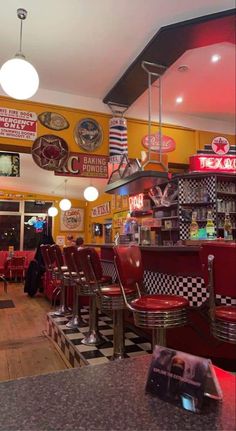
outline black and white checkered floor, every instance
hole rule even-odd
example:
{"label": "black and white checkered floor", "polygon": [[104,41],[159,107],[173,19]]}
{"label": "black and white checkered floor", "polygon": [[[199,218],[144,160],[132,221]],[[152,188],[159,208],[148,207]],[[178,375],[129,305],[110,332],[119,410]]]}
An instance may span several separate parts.
{"label": "black and white checkered floor", "polygon": [[[47,314],[47,330],[50,337],[56,342],[68,361],[74,367],[85,365],[93,365],[105,363],[109,361],[113,353],[113,328],[112,319],[106,315],[101,313],[99,315],[99,332],[103,335],[105,340],[103,344],[98,347],[85,345],[81,343],[81,341],[89,330],[88,326],[81,328],[69,329],[65,326],[71,316],[61,317],[56,317],[53,312]],[[151,353],[151,343],[145,338],[140,336],[128,328],[125,328],[125,357],[132,357]],[[81,313],[83,320],[89,322],[89,316],[88,309],[82,308]]]}

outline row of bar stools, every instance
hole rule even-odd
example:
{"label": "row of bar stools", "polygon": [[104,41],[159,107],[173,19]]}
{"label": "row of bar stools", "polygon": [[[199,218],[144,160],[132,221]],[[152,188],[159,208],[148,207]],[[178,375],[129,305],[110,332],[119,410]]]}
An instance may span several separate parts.
{"label": "row of bar stools", "polygon": [[[123,316],[123,311],[126,307],[121,292],[120,286],[111,283],[111,278],[107,276],[103,276],[101,264],[98,254],[94,248],[86,248],[77,252],[77,256],[80,261],[85,277],[87,284],[90,285],[96,296],[96,303],[99,309],[103,312],[112,311],[113,313],[113,354],[112,359],[120,359],[124,357],[124,339]],[[135,295],[135,291],[130,288],[126,288],[126,294],[129,299],[134,299]],[[106,287],[105,282],[109,283]]]}

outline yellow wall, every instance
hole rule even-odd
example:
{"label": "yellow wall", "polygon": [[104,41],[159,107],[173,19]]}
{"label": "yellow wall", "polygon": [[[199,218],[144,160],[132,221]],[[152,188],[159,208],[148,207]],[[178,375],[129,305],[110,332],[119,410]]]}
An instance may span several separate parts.
{"label": "yellow wall", "polygon": [[[37,115],[45,111],[50,111],[60,113],[70,122],[70,128],[60,131],[54,131],[44,127],[38,121],[38,128],[37,132],[38,136],[45,134],[56,134],[65,139],[71,152],[85,152],[76,143],[73,136],[74,127],[79,120],[90,117],[94,119],[99,123],[103,130],[103,141],[101,146],[92,153],[95,154],[108,155],[109,151],[109,120],[111,115],[71,108],[27,101],[18,101],[0,96],[0,106],[3,107],[35,112]],[[168,153],[168,158],[169,162],[182,163],[188,164],[190,156],[195,153],[197,149],[203,148],[205,144],[209,144],[212,140],[218,134],[194,130],[177,126],[163,125],[162,133],[173,138],[176,143],[176,148],[174,152]],[[85,238],[87,242],[95,241],[98,242],[104,242],[103,238],[96,237],[96,239],[91,237],[91,224],[95,222],[103,223],[105,219],[111,218],[115,212],[124,210],[124,207],[116,208],[108,215],[94,218],[91,218],[91,209],[95,206],[99,205],[112,199],[110,195],[104,194],[96,202],[87,204],[83,201],[73,201],[73,205],[79,207],[85,207]],[[128,119],[128,135],[129,157],[134,158],[140,158],[140,153],[143,148],[141,143],[141,139],[148,134],[148,126],[147,122],[135,119]],[[15,145],[31,148],[33,142],[18,139],[0,138],[0,144]],[[55,230],[54,235],[61,234],[59,227],[59,217],[57,216],[55,220]],[[157,132],[158,128],[156,124],[152,123],[151,129],[151,133]],[[224,134],[229,140],[232,145],[235,141],[235,138]]]}

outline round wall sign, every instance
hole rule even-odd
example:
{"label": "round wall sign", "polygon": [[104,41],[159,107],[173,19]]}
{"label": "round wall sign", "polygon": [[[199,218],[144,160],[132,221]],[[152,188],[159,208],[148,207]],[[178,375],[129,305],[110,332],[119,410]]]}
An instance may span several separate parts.
{"label": "round wall sign", "polygon": [[76,124],[74,131],[74,137],[76,142],[80,147],[88,152],[91,152],[100,147],[101,143],[102,143],[103,135],[102,129],[96,120],[88,118],[89,119],[83,119]]}
{"label": "round wall sign", "polygon": [[65,140],[55,135],[42,135],[35,140],[33,144],[31,152],[34,162],[41,168],[47,170],[57,170],[64,166],[69,156],[69,151],[68,146]]}
{"label": "round wall sign", "polygon": [[215,137],[212,141],[212,148],[215,153],[219,155],[222,155],[227,154],[230,148],[230,146],[229,142],[226,138],[222,137]]}

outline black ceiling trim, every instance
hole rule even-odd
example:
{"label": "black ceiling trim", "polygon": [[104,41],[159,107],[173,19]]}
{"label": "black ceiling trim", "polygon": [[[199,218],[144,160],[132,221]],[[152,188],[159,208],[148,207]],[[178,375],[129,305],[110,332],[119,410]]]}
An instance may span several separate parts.
{"label": "black ceiling trim", "polygon": [[150,41],[129,67],[123,75],[103,99],[103,103],[114,103],[129,107],[148,87],[147,80],[147,75],[141,66],[142,61],[146,61],[154,63],[162,64],[168,67],[176,61],[186,50],[208,45],[224,42],[235,43],[235,19],[236,9],[232,9],[192,19],[178,23],[172,24],[161,28]]}

